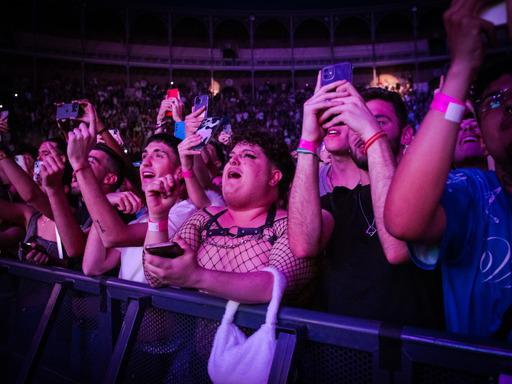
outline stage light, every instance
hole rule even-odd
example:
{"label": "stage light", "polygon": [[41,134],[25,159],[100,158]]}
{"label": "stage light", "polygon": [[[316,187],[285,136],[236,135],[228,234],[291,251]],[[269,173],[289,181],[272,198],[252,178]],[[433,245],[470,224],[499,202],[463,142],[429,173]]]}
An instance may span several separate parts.
{"label": "stage light", "polygon": [[14,93],[14,97],[18,97],[18,93]]}

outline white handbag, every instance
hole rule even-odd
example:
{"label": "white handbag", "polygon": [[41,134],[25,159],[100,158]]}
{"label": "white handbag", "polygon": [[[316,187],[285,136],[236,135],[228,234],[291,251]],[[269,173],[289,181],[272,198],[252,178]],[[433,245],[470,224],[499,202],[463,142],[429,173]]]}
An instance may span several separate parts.
{"label": "white handbag", "polygon": [[265,323],[255,333],[248,337],[234,324],[233,320],[239,304],[234,301],[228,301],[222,321],[216,333],[208,365],[208,373],[214,384],[263,384],[268,382],[277,341],[276,334],[277,313],[286,285],[286,279],[283,274],[273,267],[268,267],[262,270],[272,273],[274,277],[272,298],[268,306]]}

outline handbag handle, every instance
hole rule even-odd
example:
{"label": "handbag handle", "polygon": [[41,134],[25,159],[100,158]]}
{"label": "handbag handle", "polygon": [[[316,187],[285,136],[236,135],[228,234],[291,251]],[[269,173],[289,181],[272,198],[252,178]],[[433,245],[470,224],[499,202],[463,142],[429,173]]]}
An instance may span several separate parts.
{"label": "handbag handle", "polygon": [[[277,322],[277,314],[286,286],[286,279],[284,275],[274,267],[266,267],[260,271],[270,272],[273,276],[273,284],[272,297],[267,309],[265,324],[269,326],[275,326]],[[235,301],[229,300],[226,305],[226,309],[222,319],[222,324],[229,324],[233,322],[237,310],[239,306],[239,303]]]}

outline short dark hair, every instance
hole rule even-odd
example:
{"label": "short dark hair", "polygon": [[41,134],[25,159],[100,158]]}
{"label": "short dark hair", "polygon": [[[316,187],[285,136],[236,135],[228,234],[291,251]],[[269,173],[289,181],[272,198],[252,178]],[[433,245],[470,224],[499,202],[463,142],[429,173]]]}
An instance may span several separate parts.
{"label": "short dark hair", "polygon": [[393,106],[398,119],[401,131],[407,124],[408,122],[408,114],[406,105],[399,93],[392,91],[387,90],[383,88],[377,87],[371,87],[364,89],[361,93],[361,95],[366,102],[377,99],[385,101],[391,103]]}
{"label": "short dark hair", "polygon": [[244,130],[240,130],[233,135],[231,146],[231,149],[239,143],[255,144],[261,148],[266,156],[282,173],[282,178],[279,183],[279,197],[286,205],[290,185],[293,179],[295,171],[295,164],[290,154],[288,147],[283,138],[270,135],[269,132],[258,129],[248,129]]}
{"label": "short dark hair", "polygon": [[502,76],[508,74],[512,75],[512,54],[507,53],[493,56],[487,56],[479,70],[472,87],[471,96],[472,101],[476,104],[481,98],[488,85],[498,79]]}
{"label": "short dark hair", "polygon": [[180,159],[178,150],[178,146],[181,142],[181,140],[177,139],[177,138],[166,133],[159,133],[153,135],[148,138],[145,144],[144,148],[148,146],[150,143],[155,142],[159,142],[164,144],[171,148],[176,157],[179,163]]}
{"label": "short dark hair", "polygon": [[56,149],[59,155],[65,155],[67,158],[67,142],[62,139],[58,137],[49,137],[51,138],[44,139],[43,142],[52,142],[56,144]]}
{"label": "short dark hair", "polygon": [[96,143],[92,149],[101,151],[107,154],[107,162],[106,166],[109,172],[113,173],[117,176],[117,180],[112,189],[116,190],[120,187],[124,180],[125,176],[125,168],[123,159],[112,149],[105,144],[101,143]]}

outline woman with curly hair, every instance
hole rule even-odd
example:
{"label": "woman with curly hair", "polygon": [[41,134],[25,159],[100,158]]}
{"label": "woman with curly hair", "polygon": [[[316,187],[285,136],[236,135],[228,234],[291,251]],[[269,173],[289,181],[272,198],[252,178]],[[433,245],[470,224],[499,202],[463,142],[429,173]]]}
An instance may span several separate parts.
{"label": "woman with curly hair", "polygon": [[[183,225],[174,239],[184,250],[184,255],[173,259],[146,254],[144,265],[147,280],[154,286],[168,285],[195,288],[213,295],[244,303],[263,303],[271,300],[273,279],[272,273],[262,270],[267,267],[274,267],[287,278],[287,299],[304,298],[304,290],[315,271],[311,259],[299,259],[294,257],[289,248],[287,232],[287,212],[280,207],[284,206],[294,171],[293,161],[284,142],[261,131],[246,131],[234,136],[228,162],[223,170],[222,190],[226,208],[211,206],[197,212]],[[150,221],[160,222],[159,207],[165,195],[156,191],[147,197]],[[150,244],[168,240],[163,232],[148,230],[145,243]]]}

